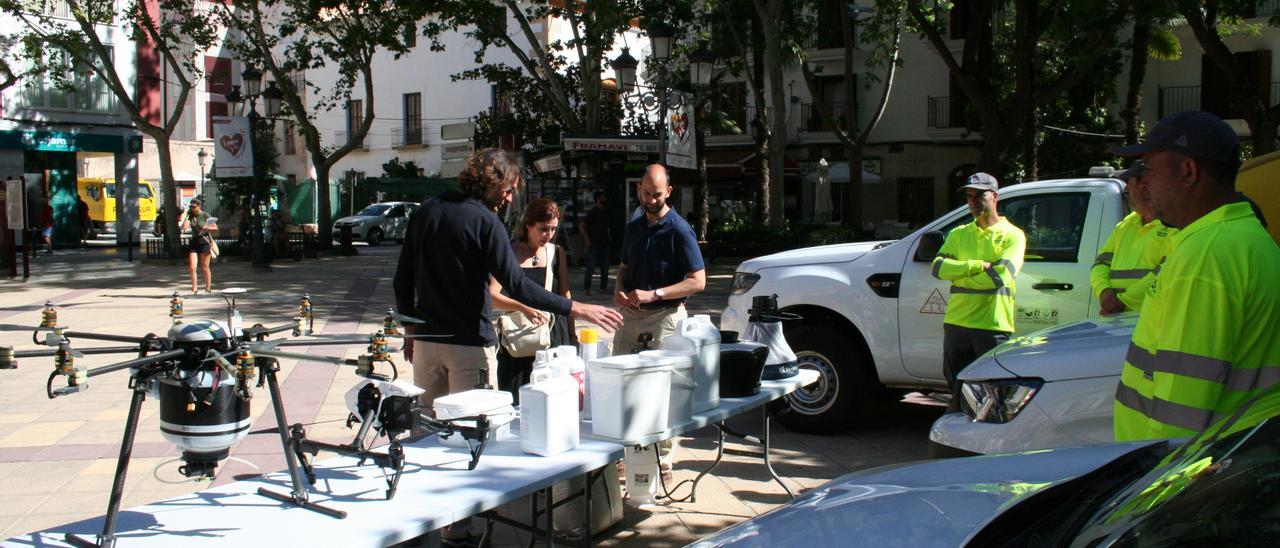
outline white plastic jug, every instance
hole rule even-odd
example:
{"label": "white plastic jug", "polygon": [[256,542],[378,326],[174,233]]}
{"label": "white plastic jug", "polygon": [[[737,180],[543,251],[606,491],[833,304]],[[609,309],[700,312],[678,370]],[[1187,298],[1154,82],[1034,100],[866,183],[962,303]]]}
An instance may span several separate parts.
{"label": "white plastic jug", "polygon": [[672,362],[668,360],[655,360],[637,355],[621,355],[593,360],[588,366],[591,383],[592,411],[592,430],[595,435],[624,441],[637,439],[666,430],[669,410]]}
{"label": "white plastic jug", "polygon": [[524,452],[545,456],[551,456],[576,448],[579,443],[579,422],[577,404],[579,384],[571,377],[553,376],[547,378],[540,378],[520,388],[520,428],[521,448]]}
{"label": "white plastic jug", "polygon": [[654,504],[657,491],[657,484],[659,480],[659,467],[656,448],[653,444],[642,446],[629,446],[625,447],[624,460],[626,473],[627,503],[637,506],[650,505]]}
{"label": "white plastic jug", "polygon": [[673,366],[667,424],[669,428],[676,427],[692,420],[695,388],[695,364],[696,356],[691,352],[683,350],[676,350],[664,349],[643,351],[638,354],[642,357],[657,360],[667,359],[672,361]]}
{"label": "white plastic jug", "polygon": [[720,376],[719,357],[720,333],[712,323],[708,315],[696,315],[682,320],[677,324],[676,333],[665,338],[662,342],[662,349],[687,351],[695,354],[694,371],[695,388],[693,406],[693,413],[699,413],[713,408],[719,405],[719,380]]}

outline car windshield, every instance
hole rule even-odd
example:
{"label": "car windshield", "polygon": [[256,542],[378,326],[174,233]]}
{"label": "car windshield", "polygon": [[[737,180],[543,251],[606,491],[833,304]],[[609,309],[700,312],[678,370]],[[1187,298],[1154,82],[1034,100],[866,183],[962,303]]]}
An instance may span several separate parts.
{"label": "car windshield", "polygon": [[380,216],[388,210],[392,206],[389,204],[383,204],[375,204],[368,206],[355,215],[358,216],[371,217]]}
{"label": "car windshield", "polygon": [[1280,535],[1280,506],[1274,502],[1280,497],[1280,421],[1280,391],[1273,389],[1173,451],[1149,472],[1103,504],[1072,542],[1079,546],[1184,545],[1226,540],[1233,544],[1268,544]]}

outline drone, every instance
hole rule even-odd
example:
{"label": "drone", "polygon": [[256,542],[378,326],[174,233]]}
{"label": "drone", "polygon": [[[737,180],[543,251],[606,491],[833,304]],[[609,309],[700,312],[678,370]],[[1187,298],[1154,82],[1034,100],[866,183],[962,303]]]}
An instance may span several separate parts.
{"label": "drone", "polygon": [[[74,331],[59,323],[56,307],[46,300],[39,326],[32,331],[32,341],[49,349],[16,351],[11,347],[0,347],[0,370],[18,368],[18,358],[53,357],[54,366],[46,384],[46,395],[52,399],[89,390],[90,378],[127,369],[130,373],[128,387],[132,394],[103,530],[94,542],[69,533],[66,542],[78,546],[114,546],[117,519],[143,402],[149,394],[159,401],[161,435],[182,450],[180,471],[184,476],[211,478],[232,447],[250,434],[250,405],[255,389],[267,387],[291,480],[291,491],[286,494],[259,487],[259,495],[340,519],[347,513],[309,500],[309,488],[316,484],[313,460],[321,450],[357,457],[359,466],[371,461],[382,470],[387,486],[386,499],[394,498],[405,462],[402,436],[457,435],[466,440],[470,455],[469,469],[475,468],[488,440],[491,423],[485,415],[438,420],[422,413],[416,397],[424,390],[398,377],[391,340],[410,341],[434,336],[404,334],[399,325],[422,322],[389,309],[380,328],[371,335],[313,335],[314,316],[311,296],[303,294],[292,322],[271,328],[258,324],[245,328],[235,301],[246,289],[232,288],[220,292],[227,304],[225,320],[185,319],[183,299],[174,291],[169,302],[170,329],[164,337],[149,333],[141,337]],[[278,378],[278,358],[352,366],[360,380],[344,397],[350,412],[346,426],[360,425],[352,442],[340,445],[308,439],[304,426],[287,422]],[[340,358],[290,352],[283,347],[366,344],[366,352],[355,358]],[[88,370],[75,361],[90,354],[137,354],[136,358]],[[72,342],[78,339],[124,343],[124,346],[77,347]],[[372,450],[378,436],[388,440],[385,452]],[[267,340],[269,336],[288,332],[293,337],[315,338]]]}

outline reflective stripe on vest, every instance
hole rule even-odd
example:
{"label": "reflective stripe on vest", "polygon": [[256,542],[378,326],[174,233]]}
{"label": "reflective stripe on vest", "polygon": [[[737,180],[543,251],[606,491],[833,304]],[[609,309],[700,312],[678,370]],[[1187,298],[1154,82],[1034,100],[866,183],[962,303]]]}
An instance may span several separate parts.
{"label": "reflective stripe on vest", "polygon": [[1116,392],[1116,401],[1121,404],[1138,412],[1148,418],[1162,423],[1189,430],[1198,431],[1202,430],[1212,422],[1215,413],[1211,410],[1201,409],[1172,402],[1157,398],[1146,398],[1133,388],[1120,383]]}
{"label": "reflective stripe on vest", "polygon": [[993,289],[972,289],[953,286],[949,289],[951,294],[971,294],[994,295],[1012,295],[1012,288],[1005,286]]}

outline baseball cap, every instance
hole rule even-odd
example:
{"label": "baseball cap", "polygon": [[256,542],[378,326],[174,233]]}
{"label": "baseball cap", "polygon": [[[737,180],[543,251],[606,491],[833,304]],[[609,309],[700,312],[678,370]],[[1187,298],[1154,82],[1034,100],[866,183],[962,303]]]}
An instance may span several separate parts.
{"label": "baseball cap", "polygon": [[1140,178],[1145,171],[1145,164],[1141,159],[1132,164],[1128,169],[1114,173],[1113,177],[1122,181],[1127,181],[1133,178]]}
{"label": "baseball cap", "polygon": [[1112,149],[1112,153],[1123,156],[1134,156],[1162,150],[1171,150],[1193,157],[1219,161],[1230,164],[1239,161],[1239,143],[1236,133],[1228,124],[1218,117],[1210,113],[1199,111],[1189,111],[1170,115],[1161,120],[1146,134],[1142,143]]}
{"label": "baseball cap", "polygon": [[967,184],[960,189],[971,188],[978,190],[988,190],[994,192],[998,192],[998,180],[993,176],[984,172],[978,172],[968,177]]}

